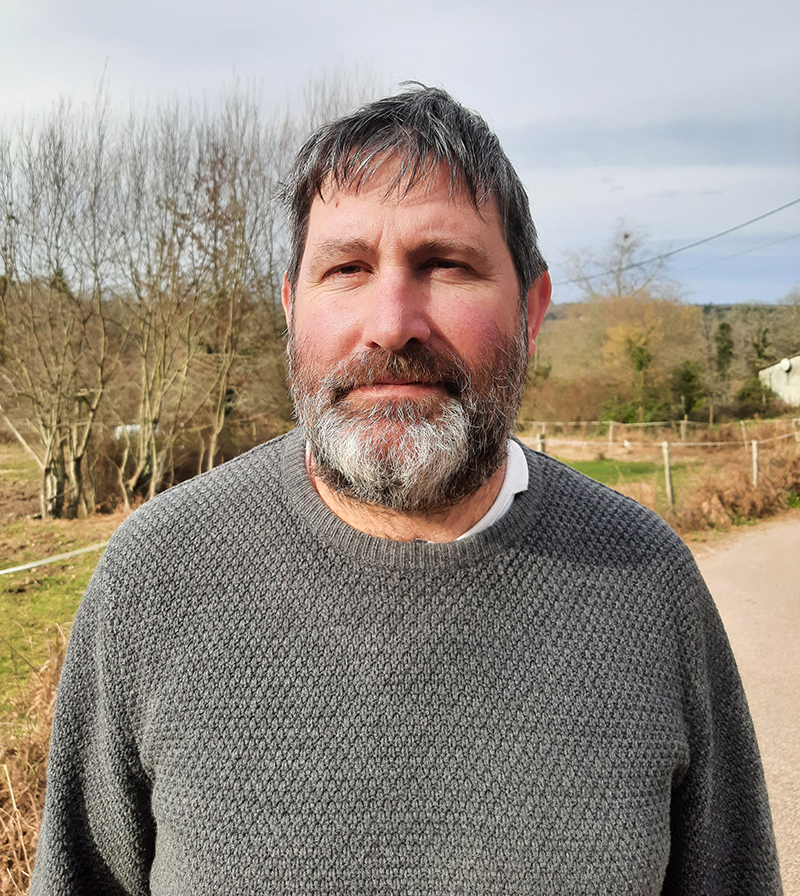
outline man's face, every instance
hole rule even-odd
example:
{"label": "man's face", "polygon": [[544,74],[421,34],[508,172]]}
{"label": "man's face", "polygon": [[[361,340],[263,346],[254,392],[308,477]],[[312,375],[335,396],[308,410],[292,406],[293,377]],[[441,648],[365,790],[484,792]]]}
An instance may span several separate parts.
{"label": "man's face", "polygon": [[529,344],[539,327],[550,296],[546,275],[529,291],[527,319],[522,319],[519,286],[493,198],[477,210],[468,198],[452,192],[447,174],[400,197],[387,189],[396,167],[390,162],[358,193],[331,189],[311,205],[307,240],[293,300],[286,282],[283,298],[290,334],[290,378],[298,416],[312,449],[315,472],[330,486],[361,501],[404,511],[429,511],[444,507],[476,491],[500,466],[524,385]]}

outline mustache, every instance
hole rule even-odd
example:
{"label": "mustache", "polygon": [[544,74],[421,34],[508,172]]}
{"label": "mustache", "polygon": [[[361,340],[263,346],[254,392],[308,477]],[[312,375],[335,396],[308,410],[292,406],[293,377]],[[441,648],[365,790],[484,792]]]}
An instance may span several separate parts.
{"label": "mustache", "polygon": [[452,397],[459,398],[472,387],[472,379],[462,359],[455,353],[432,349],[423,345],[409,347],[400,352],[376,349],[341,362],[322,379],[320,386],[327,391],[334,403],[342,400],[352,391],[359,388],[395,382],[435,385],[441,387]]}

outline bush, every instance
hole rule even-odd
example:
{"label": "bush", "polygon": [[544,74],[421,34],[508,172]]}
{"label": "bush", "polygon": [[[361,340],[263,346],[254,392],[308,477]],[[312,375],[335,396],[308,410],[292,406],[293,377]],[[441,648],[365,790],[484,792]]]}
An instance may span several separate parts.
{"label": "bush", "polygon": [[675,512],[668,520],[681,532],[696,531],[711,528],[725,528],[729,525],[767,517],[794,505],[793,497],[800,493],[800,454],[791,450],[786,453],[777,454],[764,464],[757,487],[752,484],[752,473],[748,464],[726,466],[723,470],[700,479],[696,486],[681,499]]}
{"label": "bush", "polygon": [[756,374],[747,379],[735,395],[735,413],[737,417],[744,419],[759,416],[776,416],[782,412],[782,403],[777,395],[769,388],[763,384]]}

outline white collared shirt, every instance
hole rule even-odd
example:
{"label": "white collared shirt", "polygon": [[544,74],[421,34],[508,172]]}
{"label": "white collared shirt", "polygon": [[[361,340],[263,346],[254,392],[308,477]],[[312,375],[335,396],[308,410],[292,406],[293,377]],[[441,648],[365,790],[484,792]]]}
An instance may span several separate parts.
{"label": "white collared shirt", "polygon": [[478,533],[488,528],[503,517],[509,510],[517,494],[527,490],[529,482],[529,473],[526,458],[519,444],[509,439],[506,467],[504,480],[499,493],[493,504],[484,516],[472,527],[466,532],[459,536],[456,540],[462,540]]}
{"label": "white collared shirt", "polygon": [[[513,440],[509,440],[504,480],[497,498],[484,516],[462,535],[458,536],[455,540],[462,540],[477,534],[500,520],[509,510],[516,495],[527,490],[529,482],[529,473],[526,459],[520,445]],[[306,464],[310,469],[311,452],[310,445],[306,442]]]}

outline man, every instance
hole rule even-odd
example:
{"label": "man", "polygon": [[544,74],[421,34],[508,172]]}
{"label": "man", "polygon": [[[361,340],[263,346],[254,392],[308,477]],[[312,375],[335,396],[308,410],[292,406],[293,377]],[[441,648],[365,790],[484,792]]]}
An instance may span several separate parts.
{"label": "man", "polygon": [[721,624],[689,554],[669,528],[642,507],[509,439],[534,341],[548,304],[550,287],[523,188],[487,124],[439,90],[417,89],[379,102],[320,130],[302,147],[287,191],[294,248],[283,292],[298,429],[148,503],[119,530],[101,562],[75,621],[54,727],[48,798],[33,891],[38,894],[442,894],[774,894],[780,891],[767,797],[746,704]]}

